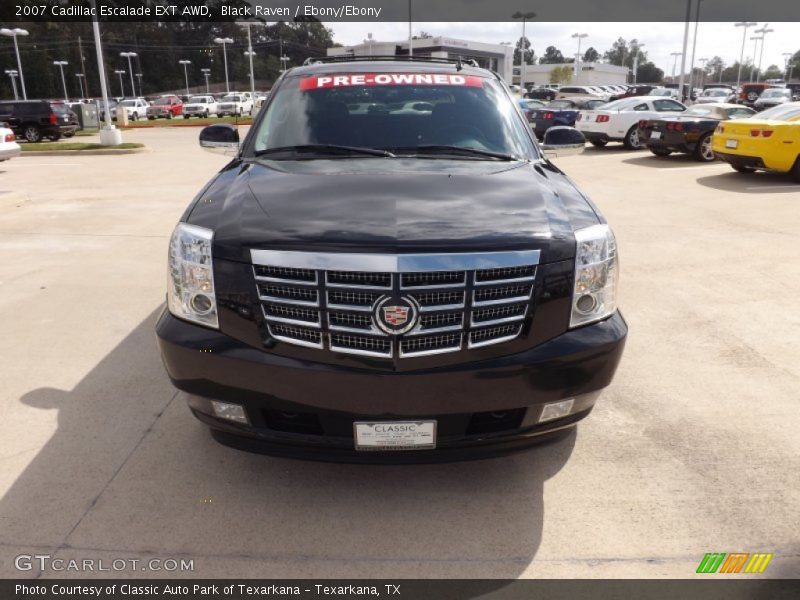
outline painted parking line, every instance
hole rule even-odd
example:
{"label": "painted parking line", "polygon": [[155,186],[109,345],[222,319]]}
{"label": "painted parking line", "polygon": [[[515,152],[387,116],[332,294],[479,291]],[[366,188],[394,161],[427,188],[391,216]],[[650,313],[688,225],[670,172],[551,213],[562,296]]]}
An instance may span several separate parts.
{"label": "painted parking line", "polygon": [[29,167],[54,166],[84,166],[79,163],[31,163],[27,161],[23,163],[14,163],[14,167],[20,166]]}
{"label": "painted parking line", "polygon": [[780,189],[793,189],[800,192],[800,185],[785,184],[783,185],[774,185],[754,186],[746,187],[745,190],[757,190]]}

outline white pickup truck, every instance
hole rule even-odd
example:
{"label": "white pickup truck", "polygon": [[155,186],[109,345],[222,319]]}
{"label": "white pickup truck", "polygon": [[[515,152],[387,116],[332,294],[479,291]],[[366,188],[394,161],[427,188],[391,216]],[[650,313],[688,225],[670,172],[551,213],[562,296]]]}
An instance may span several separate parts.
{"label": "white pickup truck", "polygon": [[215,98],[210,95],[199,95],[190,97],[187,103],[184,104],[183,113],[183,117],[187,119],[193,116],[202,117],[207,117],[218,113],[218,104]]}
{"label": "white pickup truck", "polygon": [[240,116],[253,113],[253,100],[252,95],[248,92],[231,92],[223,97],[219,102],[217,106],[217,116],[220,117],[227,115],[236,116]]}

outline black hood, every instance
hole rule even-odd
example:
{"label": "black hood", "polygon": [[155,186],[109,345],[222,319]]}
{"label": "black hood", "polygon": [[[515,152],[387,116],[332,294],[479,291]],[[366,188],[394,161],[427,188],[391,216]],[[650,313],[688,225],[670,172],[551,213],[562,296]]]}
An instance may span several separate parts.
{"label": "black hood", "polygon": [[308,251],[385,252],[415,252],[492,251],[518,249],[541,249],[543,263],[574,257],[574,230],[600,222],[591,205],[562,173],[550,165],[515,162],[396,159],[371,159],[357,160],[277,161],[232,164],[200,195],[187,221],[215,230],[214,254],[221,258],[248,261],[251,247]]}

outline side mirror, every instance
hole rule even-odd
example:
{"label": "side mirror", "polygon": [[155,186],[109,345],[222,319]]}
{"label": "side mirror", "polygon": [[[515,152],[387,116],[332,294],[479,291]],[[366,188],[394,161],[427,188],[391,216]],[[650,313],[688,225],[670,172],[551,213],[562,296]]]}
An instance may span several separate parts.
{"label": "side mirror", "polygon": [[573,127],[561,126],[557,126],[549,128],[545,133],[543,143],[541,147],[546,157],[553,158],[581,154],[585,149],[586,138],[582,133]]}
{"label": "side mirror", "polygon": [[239,136],[238,129],[231,125],[227,124],[217,124],[208,126],[202,129],[199,136],[199,143],[202,148],[213,153],[231,156],[235,155],[238,151],[239,147]]}

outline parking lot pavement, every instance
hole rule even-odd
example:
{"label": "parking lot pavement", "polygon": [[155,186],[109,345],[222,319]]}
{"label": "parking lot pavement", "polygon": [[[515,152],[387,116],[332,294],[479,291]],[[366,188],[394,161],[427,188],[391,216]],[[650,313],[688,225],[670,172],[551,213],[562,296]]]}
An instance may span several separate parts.
{"label": "parking lot pavement", "polygon": [[[195,577],[271,577],[691,577],[705,552],[764,551],[776,554],[764,576],[799,576],[800,472],[800,354],[797,299],[800,295],[800,186],[774,175],[741,176],[722,164],[701,165],[680,157],[663,159],[610,147],[557,161],[599,205],[616,230],[622,261],[620,303],[631,330],[620,372],[590,417],[565,440],[506,458],[447,465],[388,467],[307,463],[241,453],[215,444],[172,388],[160,364],[153,328],[164,299],[166,239],[188,202],[226,158],[201,152],[193,128],[126,132],[125,141],[143,141],[151,151],[129,156],[22,157],[0,165],[0,311],[4,344],[0,349],[4,385],[0,399],[0,574],[4,576],[80,576],[84,573],[14,569],[14,555],[44,553],[60,558],[120,559],[179,558],[193,560]],[[164,576],[138,568],[104,575]]]}

